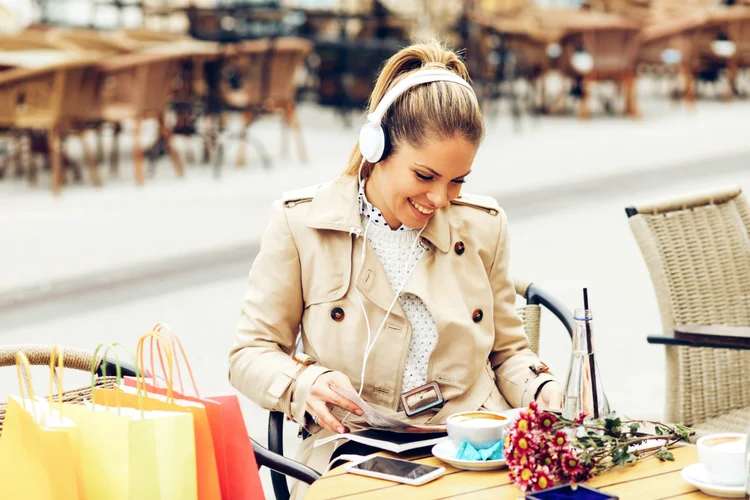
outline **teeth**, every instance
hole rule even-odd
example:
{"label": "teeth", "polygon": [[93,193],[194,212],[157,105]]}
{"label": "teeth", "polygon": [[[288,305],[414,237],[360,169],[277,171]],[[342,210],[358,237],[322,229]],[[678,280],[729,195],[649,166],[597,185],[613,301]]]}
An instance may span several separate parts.
{"label": "teeth", "polygon": [[430,210],[420,205],[412,200],[410,200],[411,204],[420,212],[427,215],[433,214],[434,210]]}

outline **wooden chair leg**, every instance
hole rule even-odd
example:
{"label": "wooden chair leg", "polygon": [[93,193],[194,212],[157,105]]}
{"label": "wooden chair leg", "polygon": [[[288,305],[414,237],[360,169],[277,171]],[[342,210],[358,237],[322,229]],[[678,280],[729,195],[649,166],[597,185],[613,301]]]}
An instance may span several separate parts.
{"label": "wooden chair leg", "polygon": [[253,110],[245,110],[242,114],[242,129],[238,145],[238,150],[237,154],[236,167],[239,168],[246,166],[247,162],[247,130],[253,118]]}
{"label": "wooden chair leg", "polygon": [[134,171],[135,181],[137,185],[143,185],[145,180],[144,167],[144,151],[141,142],[141,131],[142,119],[140,118],[135,119],[133,134],[133,151]]}
{"label": "wooden chair leg", "polygon": [[624,87],[626,103],[626,114],[634,118],[640,118],[641,116],[637,101],[637,85],[635,77],[632,75],[627,75],[624,80]]}
{"label": "wooden chair leg", "polygon": [[61,190],[63,180],[62,177],[62,155],[59,129],[53,128],[47,131],[47,135],[52,182],[52,189],[55,194],[59,194]]}
{"label": "wooden chair leg", "polygon": [[81,142],[87,170],[94,186],[98,187],[102,187],[102,181],[98,172],[98,163],[97,159],[99,155],[100,149],[99,147],[101,142],[101,129],[96,129],[95,131],[97,142],[96,150],[93,153],[86,140],[85,133],[81,133],[79,137]]}
{"label": "wooden chair leg", "polygon": [[294,103],[290,103],[287,107],[288,122],[295,131],[297,139],[298,154],[301,162],[306,164],[308,163],[308,159],[301,128],[296,111],[296,107]]}
{"label": "wooden chair leg", "polygon": [[110,175],[115,176],[118,174],[119,160],[119,139],[122,128],[120,123],[115,123],[113,128],[112,143],[110,151],[109,163],[110,165]]}
{"label": "wooden chair leg", "polygon": [[162,139],[163,138],[167,151],[177,175],[180,177],[184,177],[184,168],[180,157],[177,150],[173,147],[172,142],[173,136],[171,131],[168,126],[167,127],[163,114],[158,119],[159,128]]}

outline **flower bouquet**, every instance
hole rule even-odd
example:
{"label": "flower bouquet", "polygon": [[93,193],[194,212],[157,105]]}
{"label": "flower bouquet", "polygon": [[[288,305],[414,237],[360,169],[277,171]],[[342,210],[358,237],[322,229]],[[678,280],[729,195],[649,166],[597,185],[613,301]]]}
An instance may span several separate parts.
{"label": "flower bouquet", "polygon": [[[662,460],[675,460],[668,447],[680,441],[688,441],[692,433],[691,429],[680,425],[669,425],[648,421],[622,419],[613,412],[599,420],[585,420],[583,414],[574,420],[566,419],[556,413],[540,410],[533,401],[527,410],[507,428],[504,452],[510,471],[511,480],[523,491],[536,491],[567,483],[581,483],[616,466],[632,464],[641,459],[654,456]],[[657,446],[637,446],[647,441],[657,442]]]}

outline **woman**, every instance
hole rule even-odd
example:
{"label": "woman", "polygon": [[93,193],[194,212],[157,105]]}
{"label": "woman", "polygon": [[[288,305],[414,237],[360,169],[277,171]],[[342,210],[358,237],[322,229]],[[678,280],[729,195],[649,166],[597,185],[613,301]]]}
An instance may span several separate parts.
{"label": "woman", "polygon": [[[230,355],[231,384],[261,406],[286,413],[312,435],[302,443],[297,460],[323,471],[332,453],[332,446],[312,447],[315,440],[363,423],[359,407],[333,390],[338,387],[360,392],[364,400],[384,411],[404,412],[403,393],[435,381],[446,403],[410,418],[417,424],[441,424],[451,413],[477,409],[500,410],[524,406],[535,399],[545,406],[560,407],[562,393],[559,384],[530,350],[521,320],[515,312],[515,294],[508,267],[508,225],[503,211],[492,198],[461,195],[461,185],[469,174],[484,131],[483,120],[464,65],[456,54],[436,43],[408,46],[387,61],[372,93],[368,120],[344,176],[324,184],[285,195],[271,210],[271,220],[251,271],[235,346]],[[304,354],[292,355],[300,333]]]}

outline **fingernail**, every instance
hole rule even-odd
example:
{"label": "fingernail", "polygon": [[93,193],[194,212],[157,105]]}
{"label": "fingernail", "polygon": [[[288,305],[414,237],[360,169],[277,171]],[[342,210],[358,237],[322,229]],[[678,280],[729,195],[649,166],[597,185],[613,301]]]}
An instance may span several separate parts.
{"label": "fingernail", "polygon": [[341,434],[345,433],[345,428],[343,426],[339,426],[337,429],[337,431],[340,435]]}
{"label": "fingernail", "polygon": [[356,410],[355,409],[355,414],[359,416],[362,416],[363,415],[363,411],[360,409]]}

